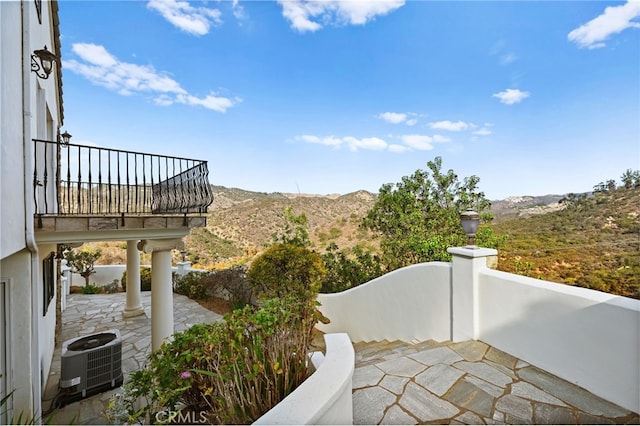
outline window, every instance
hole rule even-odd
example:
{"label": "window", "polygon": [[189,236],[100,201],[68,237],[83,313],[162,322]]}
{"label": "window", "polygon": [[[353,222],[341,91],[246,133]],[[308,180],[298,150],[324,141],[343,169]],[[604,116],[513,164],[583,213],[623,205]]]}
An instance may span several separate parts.
{"label": "window", "polygon": [[43,260],[43,316],[46,316],[50,303],[54,296],[55,288],[55,269],[54,265],[55,259],[55,253],[51,251],[51,254]]}

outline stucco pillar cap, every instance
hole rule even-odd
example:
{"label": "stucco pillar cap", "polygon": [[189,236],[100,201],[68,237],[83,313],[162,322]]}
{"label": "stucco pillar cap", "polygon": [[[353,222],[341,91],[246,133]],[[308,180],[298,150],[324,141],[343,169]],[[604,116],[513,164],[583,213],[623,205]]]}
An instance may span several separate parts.
{"label": "stucco pillar cap", "polygon": [[467,246],[463,247],[452,247],[447,249],[447,252],[455,256],[458,256],[470,258],[476,258],[494,256],[498,254],[497,250],[489,248],[485,248],[474,246]]}

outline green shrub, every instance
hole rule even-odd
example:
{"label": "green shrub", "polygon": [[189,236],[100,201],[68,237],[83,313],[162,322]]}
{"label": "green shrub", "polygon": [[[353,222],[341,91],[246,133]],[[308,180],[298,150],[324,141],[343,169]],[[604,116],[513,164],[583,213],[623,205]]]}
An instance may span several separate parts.
{"label": "green shrub", "polygon": [[282,400],[307,378],[306,356],[312,337],[312,330],[320,316],[313,302],[289,298],[266,300],[260,309],[248,306],[225,316],[225,322],[195,325],[183,332],[174,334],[171,342],[166,342],[156,351],[151,354],[145,368],[132,374],[125,388],[125,394],[118,402],[126,405],[130,423],[144,424],[157,421],[153,413],[183,410],[187,413],[206,412],[206,420],[212,424],[250,424]]}
{"label": "green shrub", "polygon": [[81,288],[81,292],[84,294],[98,294],[102,292],[102,289],[96,285],[95,284],[88,284],[82,287]]}
{"label": "green shrub", "polygon": [[[151,267],[140,267],[140,279],[141,291],[151,291]],[[127,271],[126,273],[126,269],[123,273],[121,280],[121,285],[126,292]]]}
{"label": "green shrub", "polygon": [[176,282],[174,288],[175,292],[186,296],[192,299],[204,299],[207,295],[207,278],[211,275],[207,272],[192,271],[181,277],[176,277]]}
{"label": "green shrub", "polygon": [[359,246],[354,247],[350,253],[344,250],[340,251],[337,245],[331,244],[322,256],[327,272],[320,291],[323,293],[333,293],[340,292],[367,282],[384,274],[384,269],[378,256]]}
{"label": "green shrub", "polygon": [[326,271],[320,255],[304,247],[290,244],[277,244],[272,246],[254,260],[248,272],[247,277],[256,296],[261,299],[266,299],[291,295],[300,300],[315,300],[317,294],[321,287]]}

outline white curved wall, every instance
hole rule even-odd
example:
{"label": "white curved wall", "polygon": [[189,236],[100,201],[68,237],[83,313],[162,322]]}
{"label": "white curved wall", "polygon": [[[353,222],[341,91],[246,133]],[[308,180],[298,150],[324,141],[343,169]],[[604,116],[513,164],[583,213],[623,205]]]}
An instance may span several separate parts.
{"label": "white curved wall", "polygon": [[352,381],[355,365],[355,356],[349,335],[342,333],[324,335],[326,350],[324,359],[315,372],[281,402],[258,419],[254,424],[282,424],[291,425],[314,424],[327,424],[346,425],[353,424]]}
{"label": "white curved wall", "polygon": [[479,322],[480,340],[576,384],[604,398],[636,412],[640,412],[640,301],[591,290],[554,283],[486,269],[479,272]]}
{"label": "white curved wall", "polygon": [[450,326],[451,264],[443,262],[431,262],[414,265],[397,270],[359,286],[340,293],[319,295],[320,311],[332,322],[328,324],[320,324],[316,327],[325,333],[346,332],[354,342],[363,341],[398,340],[407,341],[435,339],[441,341],[450,339]]}

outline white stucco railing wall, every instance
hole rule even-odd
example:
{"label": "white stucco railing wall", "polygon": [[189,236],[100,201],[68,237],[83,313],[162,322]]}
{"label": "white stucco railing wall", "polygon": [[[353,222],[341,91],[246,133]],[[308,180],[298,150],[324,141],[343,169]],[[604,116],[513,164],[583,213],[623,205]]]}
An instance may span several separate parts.
{"label": "white stucco railing wall", "polygon": [[478,301],[479,313],[479,339],[499,349],[580,386],[601,397],[636,412],[640,412],[640,301],[582,288],[568,286],[488,269],[479,271]]}
{"label": "white stucco railing wall", "polygon": [[635,412],[640,412],[640,301],[597,291],[535,279],[489,269],[486,260],[495,254],[495,250],[472,247],[460,247],[447,250],[453,255],[453,263],[431,262],[403,268],[341,293],[319,295],[320,309],[332,322],[318,327],[325,332],[346,332],[354,342],[364,341],[399,340],[407,342],[429,340],[446,341],[480,340],[581,387],[603,398]]}
{"label": "white stucco railing wall", "polygon": [[349,336],[343,333],[325,334],[326,351],[324,359],[315,372],[281,402],[258,419],[254,424],[275,424],[298,425],[314,424],[331,425],[353,425],[352,381],[355,365],[355,353]]}
{"label": "white stucco railing wall", "polygon": [[316,327],[325,333],[346,332],[354,342],[364,341],[397,340],[407,341],[432,339],[442,341],[450,339],[450,322],[451,264],[443,262],[432,262],[414,265],[397,270],[359,286],[340,293],[332,294],[320,294],[318,298],[320,311],[332,321],[328,324],[320,324]]}
{"label": "white stucco railing wall", "polygon": [[[94,267],[95,273],[90,276],[89,281],[90,284],[94,284],[100,287],[110,284],[116,279],[120,283],[123,273],[126,269],[126,265],[97,265]],[[70,286],[85,286],[85,279],[77,273],[71,273],[70,275],[71,279]]]}
{"label": "white stucco railing wall", "polygon": [[[89,282],[100,287],[111,284],[115,279],[120,283],[123,274],[126,269],[126,265],[97,265],[94,267],[95,273],[90,276]],[[203,270],[194,269],[190,267],[190,262],[185,262],[179,264],[171,269],[181,275],[183,275],[191,271],[196,271],[207,272]],[[76,273],[70,273],[71,281],[69,285],[78,286],[84,286],[85,282],[83,277]],[[146,267],[150,267],[150,265],[140,265]]]}

